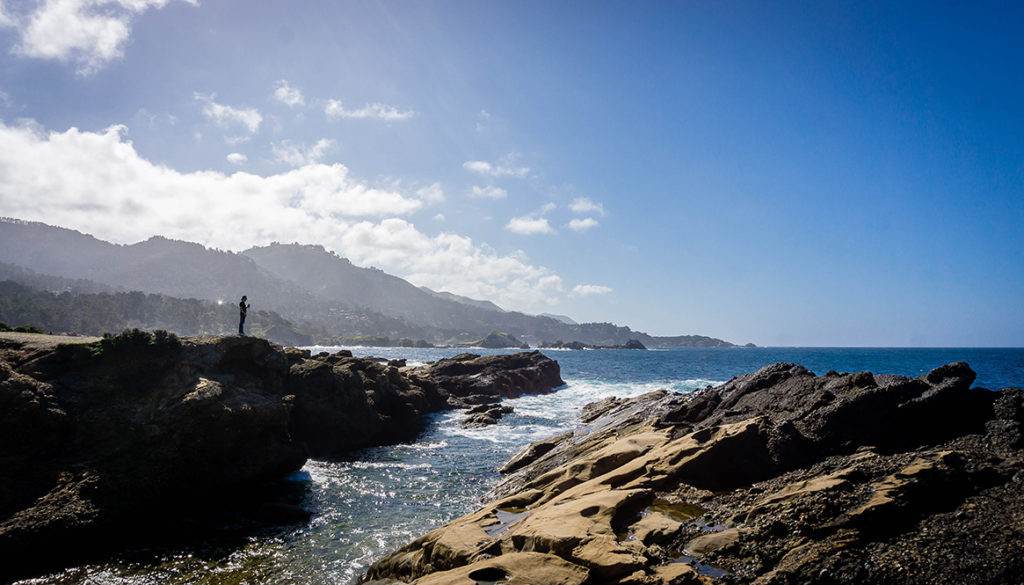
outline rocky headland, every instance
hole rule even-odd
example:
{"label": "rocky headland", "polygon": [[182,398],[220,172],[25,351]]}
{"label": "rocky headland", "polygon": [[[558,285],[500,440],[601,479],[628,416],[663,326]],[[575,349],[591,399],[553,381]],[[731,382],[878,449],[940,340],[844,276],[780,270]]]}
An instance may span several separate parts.
{"label": "rocky headland", "polygon": [[994,391],[971,388],[976,374],[964,363],[953,363],[916,378],[862,372],[816,376],[797,364],[776,364],[689,395],[656,392],[628,400],[611,399],[589,405],[582,414],[584,424],[574,431],[529,446],[505,465],[505,476],[484,507],[427,534],[374,564],[363,579],[373,584],[530,583],[645,585],[715,583],[798,584],[1021,583],[1024,577],[1024,392],[1019,387]]}
{"label": "rocky headland", "polygon": [[4,334],[0,338],[0,560],[0,582],[54,568],[183,530],[195,530],[198,522],[230,503],[245,503],[239,513],[249,522],[292,522],[309,517],[298,507],[259,496],[262,483],[299,469],[309,457],[331,457],[362,447],[412,440],[422,428],[423,413],[497,402],[503,397],[549,391],[563,385],[557,363],[536,352],[486,357],[466,354],[416,368],[352,357],[348,352],[313,355],[303,350],[285,349],[255,337],[178,338],[137,332],[81,344],[40,336]]}
{"label": "rocky headland", "polygon": [[542,349],[567,349],[574,350],[597,349],[632,350],[646,350],[647,348],[639,340],[631,339],[625,343],[620,345],[593,345],[587,344],[577,341],[568,342],[558,341],[550,343],[542,343],[539,347]]}

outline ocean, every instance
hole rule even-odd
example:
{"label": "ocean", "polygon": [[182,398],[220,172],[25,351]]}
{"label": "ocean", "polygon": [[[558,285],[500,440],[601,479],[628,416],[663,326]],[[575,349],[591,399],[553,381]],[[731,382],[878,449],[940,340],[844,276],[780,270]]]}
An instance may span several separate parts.
{"label": "ocean", "polygon": [[[858,348],[718,348],[714,349],[543,351],[559,363],[566,386],[554,393],[505,401],[515,409],[495,426],[469,430],[460,428],[461,412],[432,414],[423,433],[415,443],[366,449],[340,459],[311,461],[285,481],[314,517],[307,523],[240,535],[229,526],[203,541],[124,551],[106,560],[69,569],[19,584],[143,585],[168,584],[276,584],[331,585],[355,583],[369,564],[423,534],[477,508],[490,487],[500,478],[496,470],[510,456],[529,443],[571,429],[576,424],[581,406],[611,396],[633,396],[659,389],[688,392],[721,382],[778,361],[801,364],[820,376],[830,370],[845,372],[865,371],[917,376],[951,361],[967,361],[978,374],[975,387],[994,389],[1024,385],[1024,349]],[[467,351],[480,354],[506,353],[515,350],[372,348],[350,348],[355,355],[407,359],[410,366]],[[312,347],[313,352],[340,350],[336,347]]]}

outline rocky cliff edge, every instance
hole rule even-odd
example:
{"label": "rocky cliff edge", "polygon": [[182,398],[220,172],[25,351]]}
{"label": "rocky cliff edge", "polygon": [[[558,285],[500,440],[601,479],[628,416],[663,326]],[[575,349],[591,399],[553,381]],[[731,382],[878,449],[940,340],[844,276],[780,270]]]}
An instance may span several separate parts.
{"label": "rocky cliff edge", "polygon": [[[108,552],[127,542],[137,544],[181,527],[184,520],[201,518],[225,500],[239,500],[262,481],[299,469],[309,456],[332,456],[360,447],[412,440],[421,429],[424,413],[563,386],[557,363],[536,352],[483,358],[470,354],[412,369],[351,356],[348,352],[312,356],[308,351],[280,347],[254,337],[160,338],[138,331],[132,336],[89,343],[55,343],[42,336],[0,338],[0,559],[0,582]],[[275,509],[271,515],[286,522],[304,518],[301,509]],[[255,516],[267,517],[267,509],[256,509]]]}

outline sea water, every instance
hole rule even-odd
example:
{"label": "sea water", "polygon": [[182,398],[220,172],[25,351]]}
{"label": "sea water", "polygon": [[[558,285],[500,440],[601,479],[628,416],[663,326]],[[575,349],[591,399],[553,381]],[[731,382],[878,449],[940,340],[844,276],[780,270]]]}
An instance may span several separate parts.
{"label": "sea water", "polygon": [[[365,449],[334,460],[313,460],[287,480],[301,493],[301,505],[313,514],[310,522],[239,535],[229,527],[200,541],[124,551],[108,559],[20,583],[47,584],[205,584],[212,585],[268,583],[321,585],[354,583],[372,562],[433,529],[474,510],[499,478],[497,470],[510,455],[532,442],[566,431],[578,424],[579,409],[587,403],[612,396],[629,397],[660,389],[686,393],[719,383],[775,362],[799,363],[819,375],[831,370],[851,372],[862,371],[918,376],[952,361],[967,361],[978,374],[975,386],[992,389],[1024,385],[1024,349],[741,348],[715,349],[544,351],[559,362],[566,386],[550,394],[523,397],[506,401],[515,410],[493,426],[477,429],[461,429],[461,412],[438,413],[427,418],[425,430],[415,443]],[[515,350],[372,348],[350,348],[355,355],[406,359],[411,366],[468,351],[480,354],[508,353]],[[311,347],[313,351],[337,352],[338,347]]]}

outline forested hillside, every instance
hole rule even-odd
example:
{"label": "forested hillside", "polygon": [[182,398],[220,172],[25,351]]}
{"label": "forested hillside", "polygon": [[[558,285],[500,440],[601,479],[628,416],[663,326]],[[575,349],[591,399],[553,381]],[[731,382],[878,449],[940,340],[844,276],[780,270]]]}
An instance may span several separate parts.
{"label": "forested hillside", "polygon": [[[10,326],[34,326],[45,332],[99,335],[118,332],[131,328],[153,330],[162,329],[182,335],[224,335],[237,331],[238,317],[237,305],[209,303],[193,299],[180,299],[163,295],[132,292],[74,294],[70,292],[55,293],[33,289],[10,280],[0,281],[0,321]],[[287,345],[307,345],[312,343],[318,331],[301,331],[294,325],[273,311],[252,311],[246,321],[246,332]]]}
{"label": "forested hillside", "polygon": [[503,310],[492,303],[417,287],[402,279],[373,268],[359,267],[320,246],[276,243],[238,253],[210,249],[198,244],[155,237],[130,245],[113,244],[79,232],[39,223],[0,218],[0,267],[0,277],[38,290],[74,294],[126,294],[131,290],[176,299],[193,299],[207,309],[193,309],[188,320],[182,311],[166,309],[144,315],[132,312],[132,303],[120,297],[125,307],[108,300],[88,299],[87,311],[100,311],[97,315],[65,313],[59,329],[77,330],[97,326],[99,321],[138,320],[185,335],[217,330],[214,319],[203,315],[236,305],[242,294],[248,296],[254,310],[283,321],[277,324],[327,344],[338,339],[374,336],[450,345],[472,342],[495,332],[505,333],[537,347],[543,342],[577,341],[594,346],[616,346],[636,338],[649,347],[727,347],[733,344],[706,336],[655,337],[610,323],[575,323],[570,320]]}

